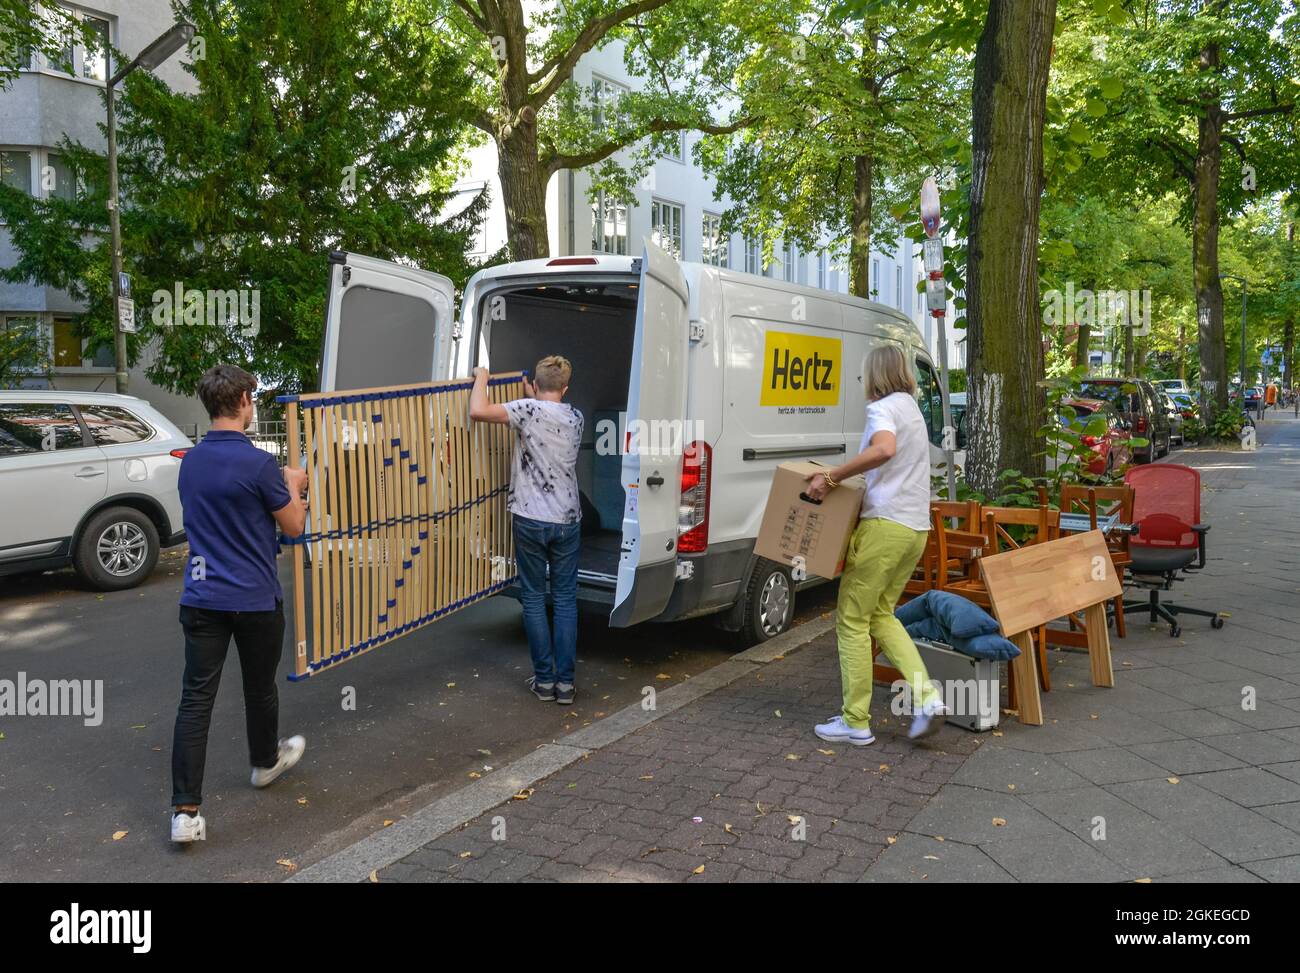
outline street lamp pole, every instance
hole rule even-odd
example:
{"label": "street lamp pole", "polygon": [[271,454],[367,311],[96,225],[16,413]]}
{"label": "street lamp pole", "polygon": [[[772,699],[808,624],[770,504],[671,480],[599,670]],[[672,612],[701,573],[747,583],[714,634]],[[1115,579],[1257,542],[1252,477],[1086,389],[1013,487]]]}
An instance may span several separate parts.
{"label": "street lamp pole", "polygon": [[108,208],[110,225],[112,314],[116,323],[114,339],[116,391],[120,394],[127,394],[129,382],[126,332],[123,328],[119,308],[123,264],[119,207],[115,106],[115,88],[135,69],[153,70],[192,40],[195,34],[195,26],[181,21],[158,37],[127,65],[108,79],[106,87],[107,122]]}

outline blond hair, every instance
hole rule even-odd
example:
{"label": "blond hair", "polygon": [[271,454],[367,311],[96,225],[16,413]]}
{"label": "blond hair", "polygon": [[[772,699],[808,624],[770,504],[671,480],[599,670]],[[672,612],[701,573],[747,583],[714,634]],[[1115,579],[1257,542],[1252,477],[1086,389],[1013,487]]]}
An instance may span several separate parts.
{"label": "blond hair", "polygon": [[896,392],[903,392],[915,396],[917,389],[917,384],[913,373],[901,348],[893,343],[878,345],[871,353],[867,362],[865,381],[865,391],[868,399],[877,400]]}
{"label": "blond hair", "polygon": [[572,372],[572,365],[564,356],[550,355],[540,360],[535,367],[534,376],[534,385],[538,391],[549,392],[561,392],[569,385]]}

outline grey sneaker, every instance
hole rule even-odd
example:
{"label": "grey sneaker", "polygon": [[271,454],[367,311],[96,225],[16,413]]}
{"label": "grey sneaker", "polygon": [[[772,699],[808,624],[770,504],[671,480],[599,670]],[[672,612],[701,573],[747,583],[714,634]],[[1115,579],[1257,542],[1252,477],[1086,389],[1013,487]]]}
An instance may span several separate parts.
{"label": "grey sneaker", "polygon": [[546,701],[554,701],[556,698],[555,687],[555,683],[538,683],[536,676],[529,676],[526,682],[530,690],[539,700]]}
{"label": "grey sneaker", "polygon": [[561,705],[570,705],[573,703],[576,691],[576,687],[571,684],[557,683],[555,689],[555,701]]}

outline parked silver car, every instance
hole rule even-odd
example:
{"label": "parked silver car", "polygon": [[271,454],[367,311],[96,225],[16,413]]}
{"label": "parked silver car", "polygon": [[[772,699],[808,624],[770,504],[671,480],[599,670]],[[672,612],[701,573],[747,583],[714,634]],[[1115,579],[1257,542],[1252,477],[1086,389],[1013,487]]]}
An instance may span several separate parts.
{"label": "parked silver car", "polygon": [[55,569],[71,564],[88,584],[100,590],[120,590],[140,584],[154,568],[161,548],[185,542],[177,483],[181,459],[193,443],[143,399],[107,393],[15,390],[0,392],[0,575]]}

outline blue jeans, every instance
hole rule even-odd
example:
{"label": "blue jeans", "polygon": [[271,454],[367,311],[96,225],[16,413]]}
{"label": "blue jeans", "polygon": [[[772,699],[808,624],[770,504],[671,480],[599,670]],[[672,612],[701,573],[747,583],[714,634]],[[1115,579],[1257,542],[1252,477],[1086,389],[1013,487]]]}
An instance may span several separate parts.
{"label": "blue jeans", "polygon": [[[536,680],[540,684],[574,684],[577,632],[577,576],[581,523],[563,524],[539,521],[514,515],[513,520],[515,554],[518,566],[524,622]],[[547,617],[547,586],[548,568],[554,619],[552,626]]]}

